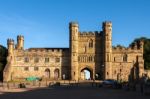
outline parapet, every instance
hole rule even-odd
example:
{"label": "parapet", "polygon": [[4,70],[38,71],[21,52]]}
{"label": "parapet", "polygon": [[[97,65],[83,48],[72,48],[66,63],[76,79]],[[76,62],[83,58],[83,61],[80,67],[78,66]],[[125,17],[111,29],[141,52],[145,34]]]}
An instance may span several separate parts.
{"label": "parapet", "polygon": [[131,46],[128,46],[132,48],[130,49],[139,49],[143,48],[144,42],[143,40],[139,40],[141,41],[136,41],[129,45]]}
{"label": "parapet", "polygon": [[69,27],[78,27],[78,22],[70,22],[69,25]]}
{"label": "parapet", "polygon": [[112,22],[110,21],[104,21],[102,24],[102,26],[103,28],[108,26],[112,27]]}
{"label": "parapet", "polygon": [[7,44],[14,44],[14,40],[9,38],[8,40],[7,38]]}
{"label": "parapet", "polygon": [[20,35],[18,35],[17,38],[17,40],[21,39],[24,40],[24,36]]}
{"label": "parapet", "polygon": [[104,20],[103,25],[112,25],[112,22],[110,21],[105,21]]}
{"label": "parapet", "polygon": [[27,51],[32,52],[59,52],[68,51],[70,49],[68,48],[31,48],[27,49]]}
{"label": "parapet", "polygon": [[98,31],[92,32],[91,31],[87,32],[83,31],[85,32],[79,32],[79,35],[82,36],[100,36],[102,33]]}
{"label": "parapet", "polygon": [[136,51],[141,52],[141,50],[143,47],[143,41],[138,41],[134,42],[127,47],[121,46],[122,45],[117,46],[113,46],[112,49],[113,51],[117,52],[121,51],[119,52],[123,52],[126,51],[124,52]]}

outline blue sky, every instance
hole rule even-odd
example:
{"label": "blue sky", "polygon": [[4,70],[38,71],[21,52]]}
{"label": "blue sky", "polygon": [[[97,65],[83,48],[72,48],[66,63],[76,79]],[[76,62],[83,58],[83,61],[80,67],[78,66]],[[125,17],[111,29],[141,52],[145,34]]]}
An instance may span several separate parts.
{"label": "blue sky", "polygon": [[131,41],[138,37],[144,36],[150,38],[150,0],[0,0],[0,44],[6,46],[7,42],[6,43],[7,38],[12,38],[16,41],[16,36],[22,34],[25,38],[25,48],[36,47],[69,47],[69,34],[68,23],[71,21],[77,21],[80,27],[80,31],[100,31],[102,26],[102,22],[107,20],[112,21],[113,25],[113,45],[120,44],[125,45],[123,46],[128,46]]}

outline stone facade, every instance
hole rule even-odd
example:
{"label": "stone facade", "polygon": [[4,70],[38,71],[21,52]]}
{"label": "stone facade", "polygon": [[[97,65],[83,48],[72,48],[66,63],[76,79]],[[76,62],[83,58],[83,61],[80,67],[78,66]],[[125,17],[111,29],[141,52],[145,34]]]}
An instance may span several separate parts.
{"label": "stone facade", "polygon": [[118,47],[112,47],[112,22],[103,22],[102,27],[102,31],[88,32],[80,32],[78,24],[75,22],[71,22],[69,25],[69,30],[70,34],[69,41],[70,45],[69,48],[34,48],[24,49],[24,36],[17,36],[17,43],[15,47],[14,40],[8,38],[8,54],[9,54],[7,58],[8,62],[4,70],[4,81],[16,80],[25,79],[29,77],[36,77],[49,80],[59,80],[63,79],[78,80],[85,80],[85,76],[84,71],[86,70],[90,72],[90,79],[113,79],[127,81],[131,79],[137,79],[143,75],[144,71],[143,48],[143,41],[137,42],[133,45],[126,48],[117,46]]}

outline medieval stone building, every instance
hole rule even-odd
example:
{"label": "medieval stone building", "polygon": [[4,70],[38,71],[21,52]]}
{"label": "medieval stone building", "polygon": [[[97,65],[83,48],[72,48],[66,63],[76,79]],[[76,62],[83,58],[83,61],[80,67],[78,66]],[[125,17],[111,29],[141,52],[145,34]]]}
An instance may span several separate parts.
{"label": "medieval stone building", "polygon": [[127,48],[118,46],[113,48],[112,43],[112,22],[102,22],[102,31],[90,32],[80,32],[78,24],[74,22],[70,22],[69,27],[70,34],[69,41],[70,45],[69,48],[34,48],[24,49],[24,36],[17,36],[17,45],[14,44],[14,40],[10,39],[7,40],[8,50],[7,64],[4,70],[4,81],[17,80],[24,80],[30,77],[36,77],[49,80],[59,80],[63,79],[74,80],[84,80],[86,79],[85,75],[85,71],[89,71],[90,79],[113,79],[127,81],[130,79],[137,79],[143,75],[144,71],[143,48],[143,41],[137,42]]}

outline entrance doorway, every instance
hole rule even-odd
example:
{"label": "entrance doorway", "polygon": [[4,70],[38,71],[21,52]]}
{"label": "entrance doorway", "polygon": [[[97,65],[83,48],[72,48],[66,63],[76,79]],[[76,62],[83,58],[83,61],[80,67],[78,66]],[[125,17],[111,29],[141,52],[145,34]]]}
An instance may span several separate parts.
{"label": "entrance doorway", "polygon": [[45,78],[50,78],[50,71],[47,67],[47,69],[45,69]]}
{"label": "entrance doorway", "polygon": [[54,78],[56,81],[59,77],[59,69],[55,69],[54,72]]}
{"label": "entrance doorway", "polygon": [[91,80],[92,78],[92,73],[90,69],[86,68],[85,68],[81,70],[81,76],[80,74],[81,78],[80,76],[81,80]]}

